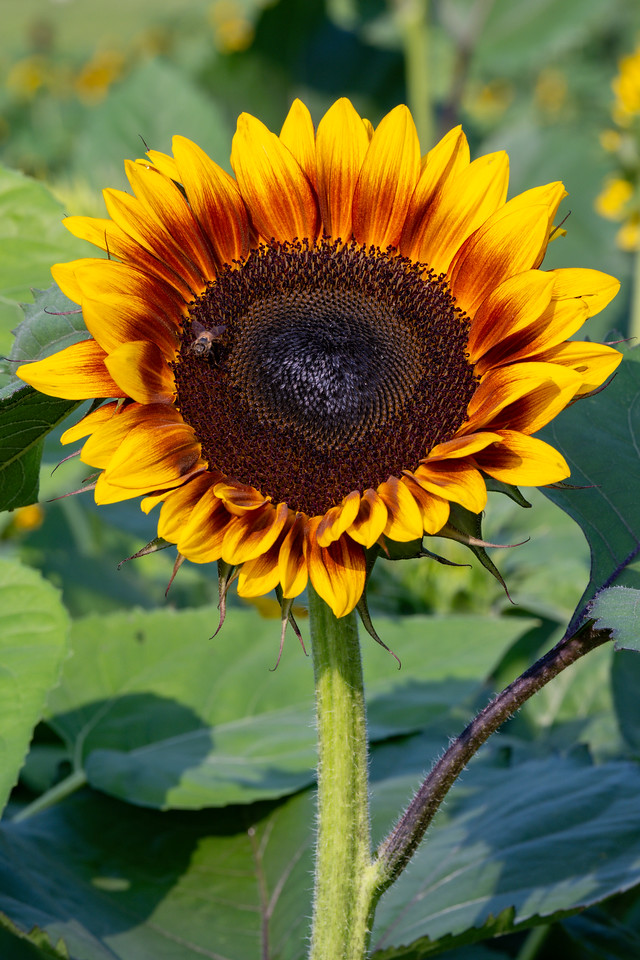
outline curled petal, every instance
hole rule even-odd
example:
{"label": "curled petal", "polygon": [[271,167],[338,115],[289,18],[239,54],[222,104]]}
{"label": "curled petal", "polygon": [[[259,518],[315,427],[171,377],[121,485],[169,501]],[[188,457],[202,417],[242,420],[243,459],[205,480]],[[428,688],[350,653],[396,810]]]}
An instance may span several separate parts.
{"label": "curled petal", "polygon": [[308,569],[305,554],[305,547],[309,520],[303,515],[298,512],[281,545],[278,557],[278,570],[284,598],[293,598],[299,595],[306,587],[308,579]]}
{"label": "curled petal", "polygon": [[360,505],[360,495],[358,491],[353,491],[343,499],[341,504],[328,510],[321,519],[317,529],[316,534],[319,546],[325,547],[340,537],[350,526],[357,516]]}
{"label": "curled petal", "polygon": [[267,503],[270,498],[264,496],[253,487],[225,480],[217,483],[215,487],[215,493],[224,503],[229,513],[240,516],[249,511],[254,511]]}
{"label": "curled petal", "polygon": [[386,537],[397,542],[408,542],[421,537],[424,531],[421,513],[406,484],[392,475],[388,480],[378,486],[377,492],[387,509],[388,514],[387,523],[383,532]]}
{"label": "curled petal", "polygon": [[235,565],[254,559],[267,551],[277,540],[284,526],[288,516],[288,509],[285,503],[281,503],[275,508],[270,504],[265,505],[257,511],[249,511],[237,518],[235,523],[231,525],[224,538],[222,555],[226,562]]}
{"label": "curled petal", "polygon": [[450,501],[429,492],[411,477],[407,476],[405,480],[408,490],[415,501],[421,514],[422,524],[425,532],[430,535],[436,535],[448,521],[450,512]]}
{"label": "curled petal", "polygon": [[313,518],[310,523],[307,545],[307,563],[312,584],[319,595],[331,608],[336,617],[345,616],[354,609],[364,591],[366,579],[366,563],[363,549],[345,534],[341,538],[325,548],[319,547],[315,534],[319,518]]}
{"label": "curled petal", "polygon": [[486,485],[478,469],[468,462],[458,460],[450,462],[446,461],[424,462],[409,476],[428,492],[447,500],[456,502],[474,513],[479,513],[485,508],[487,499]]}
{"label": "curled petal", "polygon": [[354,521],[348,529],[349,537],[368,548],[374,545],[382,534],[387,525],[388,517],[388,511],[383,500],[374,489],[366,489],[362,495],[358,514]]}

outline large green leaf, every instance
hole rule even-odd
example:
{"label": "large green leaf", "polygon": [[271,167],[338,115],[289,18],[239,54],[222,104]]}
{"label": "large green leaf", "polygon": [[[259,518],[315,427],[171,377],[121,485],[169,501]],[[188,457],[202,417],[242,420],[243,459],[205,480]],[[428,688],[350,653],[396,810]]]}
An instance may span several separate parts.
{"label": "large green leaf", "polygon": [[[216,640],[210,639],[218,620],[217,609],[205,608],[198,611],[143,611],[79,620],[72,628],[73,658],[66,663],[61,685],[52,693],[48,709],[51,724],[68,743],[78,769],[84,768],[92,785],[131,802],[158,807],[198,807],[248,802],[289,793],[311,782],[316,761],[313,722],[313,681],[311,664],[291,636],[280,665],[275,672],[279,629],[275,621],[263,620],[253,611],[232,610]],[[365,679],[368,696],[370,737],[379,739],[420,729],[434,717],[469,703],[487,674],[515,640],[526,631],[531,622],[520,618],[461,617],[441,618],[414,617],[401,622],[376,621],[378,631],[404,662],[400,672],[394,660],[365,636]]]}
{"label": "large green leaf", "polygon": [[592,554],[591,578],[574,617],[574,626],[585,613],[585,604],[604,586],[617,585],[640,588],[640,499],[637,492],[640,487],[640,348],[635,348],[627,352],[614,378],[603,392],[575,404],[561,414],[542,432],[542,436],[562,452],[571,467],[570,483],[585,489],[574,489],[565,487],[545,488],[543,492],[579,523],[588,539]]}
{"label": "large green leaf", "polygon": [[[477,762],[449,795],[448,803],[409,867],[381,901],[374,926],[372,942],[375,960],[417,960],[447,945],[479,939],[497,927],[505,931],[588,906],[640,882],[640,818],[637,801],[640,784],[640,771],[635,764],[619,762],[594,766],[557,756],[498,769]],[[375,786],[375,820],[386,827],[408,785],[406,777]]]}
{"label": "large green leaf", "polygon": [[29,299],[32,286],[47,286],[51,281],[50,268],[53,263],[90,255],[91,248],[87,243],[72,236],[62,225],[63,209],[45,185],[18,172],[0,167],[0,354],[8,354],[11,342],[10,330],[21,320],[19,304]]}
{"label": "large green leaf", "polygon": [[595,621],[595,627],[599,629],[609,629],[613,638],[616,650],[631,650],[636,652],[640,651],[640,590],[628,588],[623,586],[612,586],[598,594],[589,608],[589,614]]}
{"label": "large green leaf", "polygon": [[[308,918],[311,906],[311,856],[314,812],[314,792],[307,792],[276,806],[263,804],[198,813],[148,811],[86,791],[22,823],[6,823],[0,833],[0,906],[23,931],[37,923],[55,941],[62,936],[73,960],[149,960],[195,960],[203,956],[228,960],[300,960],[307,955]],[[412,960],[580,909],[640,882],[640,835],[637,804],[640,774],[635,764],[619,763],[588,767],[558,756],[505,768],[475,761],[451,794],[411,867],[382,899],[374,926],[372,946],[375,960]],[[374,749],[373,815],[377,834],[386,829],[413,785],[405,775],[377,779]],[[418,766],[420,737],[395,747],[399,770]]]}
{"label": "large green leaf", "polygon": [[10,560],[0,558],[0,699],[0,811],[4,808],[11,789],[15,785],[29,745],[34,727],[41,718],[47,695],[58,679],[62,663],[67,653],[67,618],[57,591],[34,571]]}
{"label": "large green leaf", "polygon": [[[77,401],[60,399],[41,394],[12,374],[8,381],[0,390],[0,510],[12,509],[35,502],[38,495],[39,473],[43,442],[48,433],[80,405]],[[16,336],[10,356],[11,361],[29,362],[40,359],[88,337],[80,309],[54,286],[45,291],[35,291],[34,305],[25,305],[25,318],[16,331]]]}

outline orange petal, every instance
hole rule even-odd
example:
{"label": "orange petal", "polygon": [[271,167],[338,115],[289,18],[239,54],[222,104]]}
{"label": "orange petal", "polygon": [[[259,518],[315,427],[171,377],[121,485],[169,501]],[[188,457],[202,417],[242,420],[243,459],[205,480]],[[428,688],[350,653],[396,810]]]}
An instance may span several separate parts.
{"label": "orange petal", "polygon": [[327,112],[318,126],[317,139],[317,187],[321,218],[325,234],[349,242],[352,234],[352,204],[357,179],[369,146],[369,139],[361,119],[348,99],[342,97]]}
{"label": "orange petal", "polygon": [[90,421],[90,436],[82,448],[81,459],[84,463],[101,468],[107,467],[114,453],[132,429],[142,423],[150,425],[156,420],[160,424],[165,423],[168,419],[176,423],[182,422],[178,412],[164,404],[146,406],[130,402],[124,406],[108,405],[112,412],[112,416],[98,419],[94,413],[88,415],[85,419]]}
{"label": "orange petal", "polygon": [[467,509],[474,513],[479,513],[485,508],[487,499],[486,486],[479,471],[469,462],[455,460],[451,461],[422,462],[416,470],[408,476],[413,478],[416,482],[428,492],[445,499],[457,502]]}
{"label": "orange petal", "polygon": [[[180,182],[180,176],[177,165],[173,157],[160,151],[152,150],[148,150],[146,156],[160,172],[170,179],[176,182]],[[148,166],[148,161],[140,160],[138,162]]]}
{"label": "orange petal", "polygon": [[400,105],[385,116],[376,129],[363,162],[353,195],[353,234],[359,243],[377,246],[384,250],[389,245],[398,246],[412,195],[420,174],[420,146],[414,122],[406,106]]}
{"label": "orange petal", "polygon": [[381,536],[387,524],[388,516],[388,511],[381,497],[372,489],[366,489],[362,495],[358,514],[348,531],[350,537],[367,548],[371,547]]}
{"label": "orange petal", "polygon": [[226,562],[234,565],[254,559],[267,551],[277,540],[285,524],[289,512],[286,504],[282,503],[275,508],[270,504],[265,504],[261,509],[244,513],[229,529],[225,535],[223,546],[222,555]]}
{"label": "orange petal", "polygon": [[364,552],[361,546],[353,542],[346,534],[326,548],[320,548],[314,535],[320,518],[313,518],[310,522],[307,546],[307,562],[312,585],[319,595],[330,607],[336,617],[345,616],[353,610],[360,599],[365,588],[366,576],[366,565]]}
{"label": "orange petal", "polygon": [[236,521],[226,510],[223,504],[215,495],[211,487],[203,493],[186,521],[177,541],[178,551],[194,562],[205,563],[220,559],[225,534]]}
{"label": "orange petal", "polygon": [[293,102],[281,129],[280,140],[287,148],[298,163],[314,188],[316,181],[316,151],[314,127],[310,112],[303,102],[297,98]]}
{"label": "orange petal", "polygon": [[458,305],[472,318],[477,308],[492,290],[505,280],[534,266],[547,239],[548,207],[541,205],[523,209],[513,209],[507,204],[469,237],[462,246],[454,258],[449,269],[449,282]]}
{"label": "orange petal", "polygon": [[378,486],[377,492],[387,509],[388,513],[387,523],[383,532],[386,537],[397,542],[408,542],[420,538],[424,532],[421,513],[406,484],[392,475],[388,480]]}
{"label": "orange petal", "polygon": [[434,195],[427,206],[414,212],[413,241],[409,255],[414,259],[428,264],[436,274],[447,271],[456,253],[468,237],[504,204],[508,185],[509,165],[507,156],[503,151],[478,158]]}
{"label": "orange petal", "polygon": [[136,196],[148,212],[172,239],[177,248],[205,281],[215,277],[215,266],[212,262],[210,244],[200,228],[183,193],[173,181],[165,176],[156,168],[125,161],[125,169],[127,177]]}
{"label": "orange petal", "polygon": [[280,544],[277,542],[264,553],[258,557],[243,564],[238,577],[237,592],[240,597],[253,597],[262,596],[272,591],[280,583],[278,563]]}
{"label": "orange petal", "polygon": [[[480,305],[472,321],[468,344],[469,355],[472,363],[476,363],[497,344],[534,322],[544,311],[550,303],[554,286],[554,276],[538,270],[530,270],[508,279],[492,290]],[[478,369],[477,373],[483,373],[482,369]]]}
{"label": "orange petal", "polygon": [[294,239],[316,238],[318,229],[318,211],[313,190],[301,167],[284,144],[257,119],[247,114],[242,114],[238,120],[237,131],[233,139],[231,160],[243,198],[250,212],[251,218],[258,232],[265,240],[290,241]]}
{"label": "orange petal", "polygon": [[[166,230],[148,208],[137,198],[123,191],[112,189],[104,189],[103,196],[108,214],[119,228],[150,255],[163,262],[191,293],[191,298],[199,294],[204,287],[205,281],[200,270],[194,265],[178,246],[172,234]],[[212,263],[209,273],[211,279],[214,275],[214,267]]]}
{"label": "orange petal", "polygon": [[581,385],[581,379],[577,373],[554,364],[527,362],[492,370],[483,379],[471,400],[468,409],[469,418],[464,428],[466,432],[484,427],[500,432],[505,429],[515,429],[527,434],[534,433],[556,416],[572,398]]}
{"label": "orange petal", "polygon": [[148,341],[133,341],[121,345],[106,358],[105,365],[115,381],[127,395],[137,402],[147,404],[171,401],[175,393],[175,385],[173,375],[159,347]]}
{"label": "orange petal", "polygon": [[218,266],[246,256],[249,248],[249,227],[248,216],[236,181],[214,162],[196,144],[184,137],[173,136],[173,150],[180,172],[180,179],[186,191],[189,203],[202,231],[214,250]]}
{"label": "orange petal", "polygon": [[445,460],[465,457],[482,449],[494,442],[500,442],[500,434],[485,431],[462,435],[437,445],[430,451],[427,459],[431,463],[437,460]]}
{"label": "orange petal", "polygon": [[89,435],[97,428],[108,422],[118,410],[118,405],[116,401],[102,405],[85,416],[76,424],[65,431],[60,438],[62,444],[67,444]]}
{"label": "orange petal", "polygon": [[215,494],[223,501],[228,512],[234,515],[241,516],[247,512],[255,510],[265,505],[270,499],[251,486],[225,480],[215,484]]}
{"label": "orange petal", "polygon": [[155,257],[134,239],[123,231],[115,222],[107,218],[97,218],[77,216],[69,216],[63,222],[64,226],[75,236],[85,239],[107,252],[109,256],[130,264],[150,275],[159,279],[178,292],[179,296],[188,303],[193,297],[193,292],[186,281],[161,260]]}
{"label": "orange petal", "polygon": [[449,501],[426,490],[410,477],[406,477],[404,481],[420,512],[424,531],[431,536],[439,532],[449,519],[450,509]]}
{"label": "orange petal", "polygon": [[571,472],[562,455],[551,446],[539,439],[508,430],[501,431],[504,442],[479,453],[475,459],[478,465],[483,471],[498,480],[510,484],[530,486],[538,486],[558,482],[568,477]]}
{"label": "orange petal", "polygon": [[329,509],[321,519],[316,531],[316,535],[319,546],[325,547],[339,538],[353,522],[358,514],[360,503],[360,495],[358,491],[353,491],[342,500],[340,505]]}
{"label": "orange petal", "polygon": [[[200,471],[200,446],[196,440],[192,429],[185,424],[168,421],[162,422],[161,417],[154,417],[147,421],[143,421],[130,431],[114,453],[103,475],[106,484],[120,491],[119,499],[146,494],[159,489],[175,487],[182,484],[189,475]],[[96,488],[96,503],[115,502],[115,500],[99,499],[100,479]]]}
{"label": "orange petal", "polygon": [[106,353],[94,340],[88,339],[72,345],[57,353],[42,360],[23,364],[16,369],[16,375],[42,393],[61,398],[75,400],[105,397],[125,398],[127,395],[115,382],[105,366]]}
{"label": "orange petal", "polygon": [[308,569],[305,557],[305,546],[307,533],[308,519],[302,514],[297,514],[281,545],[278,560],[279,577],[284,597],[289,599],[298,596],[306,587],[308,579]]}
{"label": "orange petal", "polygon": [[156,343],[168,359],[173,359],[177,346],[177,333],[186,305],[162,281],[152,278],[125,264],[107,260],[99,262],[101,267],[89,266],[76,268],[76,276],[82,291],[83,314],[87,327],[95,339],[106,351],[111,352],[124,343],[135,340],[150,340]]}
{"label": "orange petal", "polygon": [[595,343],[572,341],[555,347],[536,357],[536,359],[568,367],[580,375],[582,383],[576,394],[578,396],[591,392],[605,382],[618,366],[622,359],[622,353],[610,347]]}
{"label": "orange petal", "polygon": [[567,194],[563,184],[559,181],[532,188],[513,198],[507,205],[511,211],[522,210],[543,203],[547,208],[547,237],[540,250],[537,257],[531,266],[538,267],[543,259],[548,243],[551,238],[553,221],[562,200]]}
{"label": "orange petal", "polygon": [[163,538],[173,543],[177,543],[191,517],[192,512],[205,494],[211,487],[211,476],[205,471],[166,495],[158,520],[158,536]]}

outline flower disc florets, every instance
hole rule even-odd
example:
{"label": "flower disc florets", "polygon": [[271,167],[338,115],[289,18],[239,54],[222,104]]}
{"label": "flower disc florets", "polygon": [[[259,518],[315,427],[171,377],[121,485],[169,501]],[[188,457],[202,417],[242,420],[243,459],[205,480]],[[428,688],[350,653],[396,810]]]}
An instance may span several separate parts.
{"label": "flower disc florets", "polygon": [[[199,438],[204,456],[212,467],[313,517],[340,503],[346,491],[375,488],[389,477],[417,467],[426,449],[453,436],[464,420],[476,383],[466,350],[469,322],[455,304],[443,277],[436,278],[425,266],[376,248],[323,241],[260,246],[242,263],[227,268],[190,307],[191,324],[186,324],[178,361],[174,364],[178,407]],[[201,330],[218,331],[205,355],[193,349]]]}

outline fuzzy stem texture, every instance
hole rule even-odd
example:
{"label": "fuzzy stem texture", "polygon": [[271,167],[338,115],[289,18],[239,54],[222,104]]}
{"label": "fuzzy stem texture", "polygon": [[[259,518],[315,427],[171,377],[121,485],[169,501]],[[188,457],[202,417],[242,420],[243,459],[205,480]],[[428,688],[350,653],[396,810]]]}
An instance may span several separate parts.
{"label": "fuzzy stem texture", "polygon": [[447,750],[428,775],[395,828],[379,847],[378,856],[381,869],[380,882],[376,891],[376,898],[396,880],[415,852],[440,805],[456,779],[481,745],[535,693],[566,668],[592,650],[610,640],[610,632],[606,630],[595,630],[589,622],[571,636],[564,639],[507,687],[479,713]]}
{"label": "fuzzy stem texture", "polygon": [[310,586],[309,606],[316,693],[316,707],[319,759],[318,772],[318,816],[314,907],[310,960],[361,960],[366,954],[372,911],[372,902],[377,870],[371,862],[367,769],[367,746],[365,704],[361,661],[355,614],[338,619]]}

